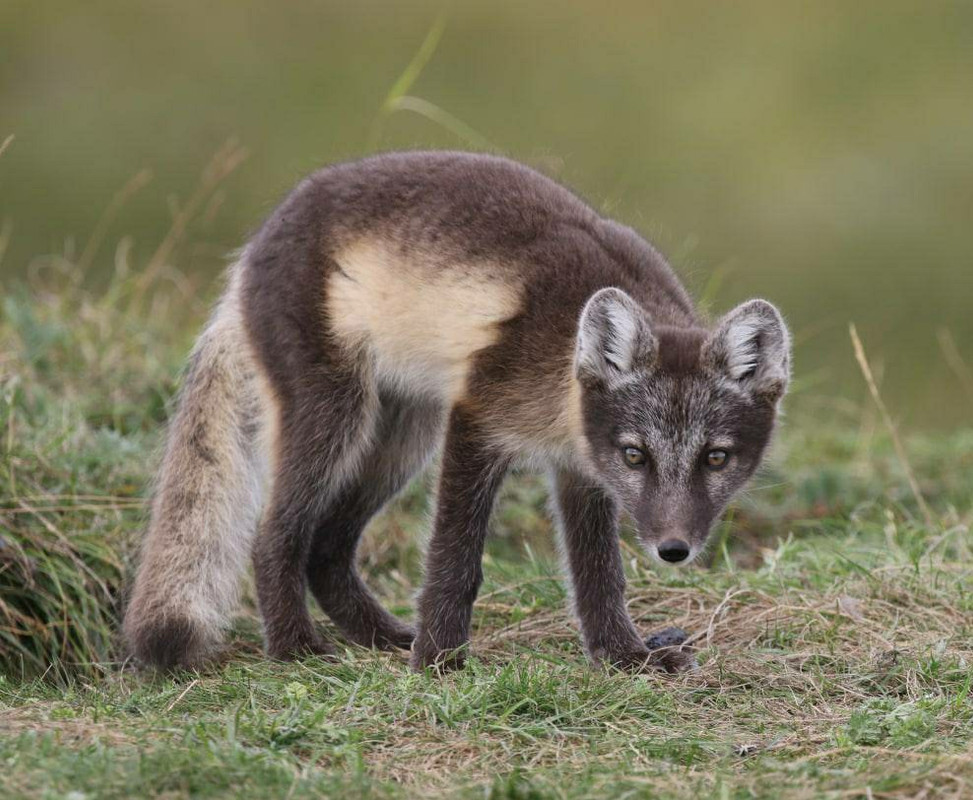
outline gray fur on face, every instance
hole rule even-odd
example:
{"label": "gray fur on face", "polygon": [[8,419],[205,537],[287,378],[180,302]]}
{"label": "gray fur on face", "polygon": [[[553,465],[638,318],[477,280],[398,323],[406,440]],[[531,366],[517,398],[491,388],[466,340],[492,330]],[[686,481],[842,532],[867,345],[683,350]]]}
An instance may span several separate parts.
{"label": "gray fur on face", "polygon": [[[755,470],[771,435],[777,402],[785,391],[789,375],[790,336],[777,310],[764,300],[747,301],[720,320],[712,331],[658,328],[653,330],[647,315],[619,289],[598,291],[586,306],[580,320],[576,356],[576,374],[583,387],[582,403],[585,432],[595,473],[635,521],[641,541],[652,556],[658,559],[658,545],[671,539],[686,543],[690,549],[686,564],[702,550],[715,519]],[[646,454],[645,464],[633,466],[625,461],[625,448],[635,448]],[[716,450],[728,453],[726,464],[717,469],[707,465],[708,452]]]}

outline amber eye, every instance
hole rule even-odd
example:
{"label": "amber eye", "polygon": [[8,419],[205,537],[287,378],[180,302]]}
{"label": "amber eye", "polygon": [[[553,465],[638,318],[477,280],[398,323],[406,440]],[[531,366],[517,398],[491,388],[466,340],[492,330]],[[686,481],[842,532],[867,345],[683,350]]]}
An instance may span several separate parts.
{"label": "amber eye", "polygon": [[635,447],[626,447],[623,452],[626,463],[630,466],[635,467],[643,466],[646,462],[647,458],[645,453],[641,450]]}
{"label": "amber eye", "polygon": [[728,461],[729,457],[728,453],[725,450],[715,449],[708,452],[706,458],[706,463],[709,468],[714,470],[718,470],[724,467]]}

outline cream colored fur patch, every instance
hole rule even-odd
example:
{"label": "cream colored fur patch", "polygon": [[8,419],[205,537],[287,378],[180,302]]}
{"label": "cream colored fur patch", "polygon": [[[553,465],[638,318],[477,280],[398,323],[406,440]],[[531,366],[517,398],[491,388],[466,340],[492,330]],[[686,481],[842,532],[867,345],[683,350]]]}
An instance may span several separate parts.
{"label": "cream colored fur patch", "polygon": [[339,253],[336,260],[342,270],[332,274],[327,293],[328,314],[336,333],[349,344],[366,346],[373,355],[379,377],[399,384],[405,390],[422,394],[432,394],[452,402],[463,395],[472,355],[496,342],[499,334],[497,324],[514,316],[520,304],[521,286],[504,283],[502,278],[491,275],[491,264],[443,264],[441,259],[404,259],[379,242],[361,242]]}

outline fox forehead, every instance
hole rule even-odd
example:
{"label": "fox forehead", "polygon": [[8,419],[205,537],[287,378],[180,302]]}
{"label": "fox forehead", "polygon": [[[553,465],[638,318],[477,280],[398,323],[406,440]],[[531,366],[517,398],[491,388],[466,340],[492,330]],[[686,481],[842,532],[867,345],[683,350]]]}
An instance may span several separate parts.
{"label": "fox forehead", "polygon": [[708,332],[701,328],[683,328],[664,326],[659,326],[652,330],[658,341],[658,363],[656,367],[659,372],[669,375],[690,375],[699,370],[703,344]]}
{"label": "fox forehead", "polygon": [[608,399],[608,414],[612,419],[611,434],[616,443],[627,441],[637,442],[658,454],[665,452],[698,453],[704,446],[719,447],[733,447],[748,431],[747,420],[752,410],[734,394],[725,390],[716,379],[699,372],[677,375],[658,372]]}
{"label": "fox forehead", "polygon": [[683,328],[659,326],[653,332],[658,341],[657,359],[648,373],[619,391],[608,401],[614,412],[614,431],[617,438],[624,434],[641,438],[645,445],[669,450],[701,447],[706,444],[723,447],[731,446],[747,429],[745,422],[751,411],[750,404],[743,394],[707,366],[704,355],[704,345],[709,334],[705,328]]}

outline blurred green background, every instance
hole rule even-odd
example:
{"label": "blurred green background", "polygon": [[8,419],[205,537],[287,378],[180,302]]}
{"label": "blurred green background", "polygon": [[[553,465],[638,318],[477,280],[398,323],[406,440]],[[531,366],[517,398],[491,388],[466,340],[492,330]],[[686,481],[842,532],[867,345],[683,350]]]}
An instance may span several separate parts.
{"label": "blurred green background", "polygon": [[[847,323],[856,321],[894,416],[911,427],[950,427],[973,421],[968,371],[973,353],[973,4],[966,2],[572,2],[406,3],[243,0],[143,2],[7,1],[0,4],[0,137],[17,136],[0,160],[0,218],[4,223],[0,282],[9,287],[60,254],[76,259],[117,190],[145,167],[154,179],[123,204],[85,278],[96,284],[111,273],[118,241],[131,236],[131,264],[145,264],[214,151],[232,136],[251,154],[196,216],[172,263],[212,295],[210,278],[296,179],[321,164],[362,155],[372,149],[487,146],[539,167],[575,188],[595,206],[637,228],[666,252],[694,291],[719,311],[746,297],[762,295],[781,305],[797,336],[795,404],[825,417],[858,416],[866,392],[849,344]],[[446,21],[438,46],[408,92],[438,119],[407,109],[382,117],[383,102],[440,17]],[[943,352],[943,330],[966,365]],[[437,108],[461,122],[444,125]]]}

